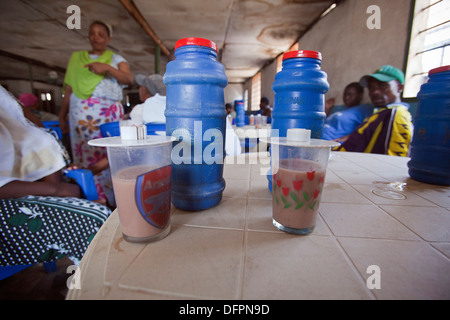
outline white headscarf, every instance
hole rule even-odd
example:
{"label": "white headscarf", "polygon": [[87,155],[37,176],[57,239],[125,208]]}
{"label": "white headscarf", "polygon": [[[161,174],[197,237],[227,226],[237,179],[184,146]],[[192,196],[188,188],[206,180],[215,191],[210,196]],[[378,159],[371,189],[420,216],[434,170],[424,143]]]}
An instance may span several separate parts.
{"label": "white headscarf", "polygon": [[63,156],[63,152],[59,144],[51,134],[33,124],[25,118],[22,109],[17,100],[0,85],[0,187],[13,180],[32,181],[38,180],[61,169],[66,165]]}

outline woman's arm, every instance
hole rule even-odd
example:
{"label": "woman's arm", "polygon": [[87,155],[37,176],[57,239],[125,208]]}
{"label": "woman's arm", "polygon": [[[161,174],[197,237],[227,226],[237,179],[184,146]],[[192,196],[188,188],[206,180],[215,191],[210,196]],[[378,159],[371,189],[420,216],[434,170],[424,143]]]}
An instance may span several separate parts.
{"label": "woman's arm", "polygon": [[109,167],[109,162],[107,157],[103,158],[93,165],[87,168],[91,171],[92,171],[93,175],[96,175],[100,173]]}
{"label": "woman's arm", "polygon": [[66,87],[64,96],[59,114],[59,123],[61,130],[63,134],[67,134],[70,132],[70,128],[69,128],[67,116],[68,116],[70,101],[70,97],[72,93],[72,89],[70,85],[66,84]]}
{"label": "woman's arm", "polygon": [[16,198],[23,197],[28,195],[41,196],[75,197],[80,198],[82,195],[80,187],[78,185],[69,183],[53,183],[45,181],[28,182],[24,181],[20,181],[12,181],[0,188],[0,198]]}
{"label": "woman's arm", "polygon": [[133,84],[133,76],[131,72],[127,63],[126,62],[122,62],[118,64],[118,70],[110,65],[103,63],[98,62],[94,62],[83,66],[88,67],[90,71],[96,74],[105,74],[107,73],[116,79],[119,83],[127,85]]}

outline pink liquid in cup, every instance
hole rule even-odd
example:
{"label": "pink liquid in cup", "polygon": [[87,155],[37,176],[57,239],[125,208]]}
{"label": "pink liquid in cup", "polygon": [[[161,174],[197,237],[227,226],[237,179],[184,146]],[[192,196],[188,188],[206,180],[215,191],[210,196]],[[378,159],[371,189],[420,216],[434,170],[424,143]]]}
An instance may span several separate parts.
{"label": "pink liquid in cup", "polygon": [[126,168],[119,171],[112,177],[115,197],[117,205],[121,228],[124,236],[125,240],[132,242],[147,242],[161,239],[169,233],[170,229],[170,218],[171,202],[170,193],[171,165],[160,168],[156,168],[148,166],[138,166]]}
{"label": "pink liquid in cup", "polygon": [[273,175],[273,220],[274,224],[278,229],[292,233],[303,234],[307,234],[313,231],[315,224],[325,178],[325,169],[319,164],[312,161],[297,159],[284,159],[280,161],[280,167],[277,173]]}

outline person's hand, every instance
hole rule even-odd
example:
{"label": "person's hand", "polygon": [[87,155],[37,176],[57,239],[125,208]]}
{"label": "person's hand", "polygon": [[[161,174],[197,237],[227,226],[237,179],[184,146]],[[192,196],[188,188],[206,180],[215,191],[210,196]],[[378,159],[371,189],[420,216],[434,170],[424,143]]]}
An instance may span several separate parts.
{"label": "person's hand", "polygon": [[70,164],[65,168],[69,171],[72,170],[80,169],[83,169],[83,167],[77,164],[72,163]]}
{"label": "person's hand", "polygon": [[96,62],[92,62],[94,63],[90,63],[83,66],[86,67],[92,72],[96,74],[101,75],[108,73],[111,67],[110,65],[104,63]]}
{"label": "person's hand", "polygon": [[349,135],[347,135],[333,140],[334,141],[342,143],[346,141],[349,137]]}
{"label": "person's hand", "polygon": [[93,175],[97,175],[101,173],[104,170],[108,168],[109,168],[109,162],[107,157],[104,157],[96,163],[91,166],[86,169],[88,169],[92,171]]}

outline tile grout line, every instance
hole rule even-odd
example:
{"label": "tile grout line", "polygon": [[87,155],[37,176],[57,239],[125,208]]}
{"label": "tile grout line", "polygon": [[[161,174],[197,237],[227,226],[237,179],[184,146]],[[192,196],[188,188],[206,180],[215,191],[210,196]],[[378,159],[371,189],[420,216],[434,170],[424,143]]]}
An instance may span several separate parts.
{"label": "tile grout line", "polygon": [[[378,204],[376,203],[372,200],[368,198],[361,192],[355,187],[354,187],[349,183],[340,177],[337,173],[333,171],[339,178],[343,180],[346,185],[350,187],[353,191],[355,191],[369,201],[371,205],[375,206],[377,208],[402,225],[403,226],[408,230],[418,237],[419,237],[420,240],[425,241],[422,236],[421,236],[392,215],[381,207],[384,204]],[[377,175],[384,179],[383,177],[377,174],[377,173],[365,168],[366,167],[361,167],[372,173]],[[358,164],[352,161],[347,159],[349,161],[354,163],[354,164],[359,166]],[[413,192],[411,193],[415,194],[416,196],[418,195]],[[398,240],[396,239],[391,239],[394,240]]]}
{"label": "tile grout line", "polygon": [[[364,169],[369,172],[378,176],[383,179],[388,180],[383,176],[382,176],[377,172],[370,169],[370,166],[362,166],[358,163],[349,159],[344,157],[346,160]],[[413,194],[418,197],[430,202],[436,206],[443,208],[445,208],[435,202],[429,199],[425,198],[419,194],[413,191],[415,190],[408,189],[407,191]],[[394,165],[381,159],[379,160],[381,161],[392,166],[396,168],[401,168],[400,166]],[[343,179],[340,175],[332,170],[337,176],[347,184],[349,183]],[[372,202],[369,198],[368,200]],[[357,189],[354,190],[358,191]]]}
{"label": "tile grout line", "polygon": [[241,266],[239,283],[238,290],[238,295],[237,299],[242,300],[244,295],[245,279],[245,272],[247,248],[248,240],[248,218],[249,212],[248,214],[249,208],[248,209],[249,200],[247,197],[246,206],[246,207],[244,219],[244,230],[243,234],[244,234],[242,249],[241,256]]}
{"label": "tile grout line", "polygon": [[356,275],[362,282],[362,284],[366,292],[368,292],[371,297],[376,300],[378,300],[378,299],[374,292],[367,287],[367,279],[364,279],[363,275],[360,273],[357,267],[354,262],[344,248],[339,240],[340,239],[333,234],[332,234],[331,238],[333,238],[342,254],[349,265],[350,267]]}
{"label": "tile grout line", "polygon": [[[339,248],[342,252],[347,261],[350,265],[352,269],[357,275],[360,280],[363,281],[363,285],[367,292],[376,300],[378,299],[375,293],[367,288],[367,285],[363,276],[359,271],[355,263],[345,249],[339,240],[339,237],[335,235],[333,231],[321,214],[322,219],[326,223],[327,227],[331,230],[332,236],[337,243]],[[377,204],[367,197],[361,192],[356,188],[354,187],[348,182],[342,178],[338,173],[331,169],[331,171],[341,179],[344,183],[346,185],[352,190],[363,197],[368,200],[370,204],[381,210],[387,214],[391,217],[396,221],[398,221],[397,219],[384,210]],[[347,161],[352,163],[358,166],[383,179],[386,179],[378,174],[378,173],[360,165],[359,164],[344,157]],[[420,240],[423,240],[420,236],[408,228],[402,223],[400,224],[404,226],[415,235],[419,237]],[[392,239],[383,239],[388,240],[397,241]],[[372,238],[375,240],[380,240],[377,238]]]}
{"label": "tile grout line", "polygon": [[336,236],[331,227],[327,222],[320,211],[320,206],[319,209],[318,213],[326,226],[329,229],[330,233],[329,237],[334,240],[334,241],[346,260],[354,274],[356,274],[356,277],[362,281],[363,282],[363,286],[365,289],[373,299],[378,300],[376,296],[372,291],[368,289],[365,280],[357,268],[355,264],[340,242],[338,236]]}

